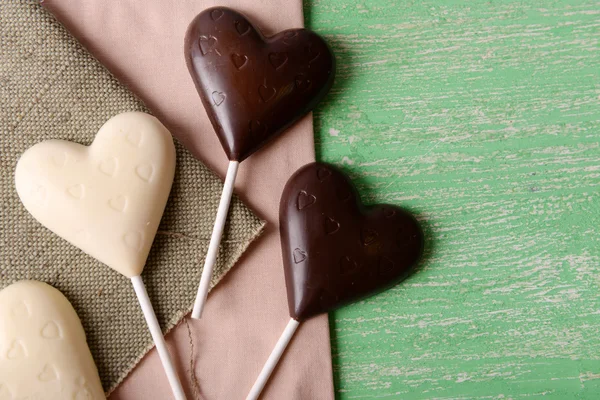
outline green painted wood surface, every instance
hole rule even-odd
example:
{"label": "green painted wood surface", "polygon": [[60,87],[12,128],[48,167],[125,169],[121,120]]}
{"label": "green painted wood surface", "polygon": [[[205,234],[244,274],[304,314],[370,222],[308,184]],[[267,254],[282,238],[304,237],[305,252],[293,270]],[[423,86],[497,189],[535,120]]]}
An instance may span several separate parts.
{"label": "green painted wood surface", "polygon": [[397,203],[417,213],[425,226],[428,244],[422,268],[404,284],[375,297],[331,314],[335,388],[339,399],[514,399],[543,397],[553,399],[600,399],[600,2],[591,0],[545,1],[489,1],[309,0],[304,3],[308,26],[325,35],[338,58],[338,78],[329,99],[316,113],[316,142],[318,159],[342,165],[357,182],[365,201]]}

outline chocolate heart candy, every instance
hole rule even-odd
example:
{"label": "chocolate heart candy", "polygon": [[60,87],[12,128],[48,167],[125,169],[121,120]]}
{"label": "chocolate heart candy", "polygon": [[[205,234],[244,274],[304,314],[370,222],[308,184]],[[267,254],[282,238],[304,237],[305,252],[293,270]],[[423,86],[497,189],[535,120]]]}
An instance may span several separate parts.
{"label": "chocolate heart candy", "polygon": [[333,82],[335,67],[334,56],[322,38],[307,29],[287,30],[267,38],[241,14],[231,9],[220,7],[205,10],[192,21],[186,34],[185,49],[187,64],[208,115],[226,153],[230,160],[242,161],[271,139],[283,131],[316,106],[329,90]]}
{"label": "chocolate heart candy", "polygon": [[298,170],[287,182],[280,202],[280,227],[283,258],[290,316],[298,321],[332,310],[385,289],[406,278],[421,257],[423,250],[423,233],[417,221],[406,211],[391,205],[363,206],[352,182],[334,166],[321,163],[311,163]]}

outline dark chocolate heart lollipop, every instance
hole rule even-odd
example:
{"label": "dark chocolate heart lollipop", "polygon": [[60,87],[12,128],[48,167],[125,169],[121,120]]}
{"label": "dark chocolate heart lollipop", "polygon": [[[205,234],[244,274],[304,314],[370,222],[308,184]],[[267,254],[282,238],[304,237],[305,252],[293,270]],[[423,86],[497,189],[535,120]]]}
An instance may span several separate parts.
{"label": "dark chocolate heart lollipop", "polygon": [[317,314],[324,313],[387,288],[406,278],[423,254],[423,233],[417,221],[408,213],[397,207],[389,205],[364,206],[350,180],[334,166],[321,163],[311,163],[299,169],[288,181],[284,189],[280,204],[280,230],[289,309],[291,318],[248,395],[246,400],[256,400],[260,394],[301,321]]}
{"label": "dark chocolate heart lollipop", "polygon": [[242,161],[258,149],[269,140],[282,132],[314,107],[325,95],[332,85],[335,69],[334,56],[322,38],[307,29],[287,30],[267,38],[241,14],[228,8],[220,7],[205,10],[196,17],[189,26],[185,40],[185,51],[187,64],[208,115],[226,153],[230,160]]}
{"label": "dark chocolate heart lollipop", "polygon": [[351,181],[335,167],[321,163],[312,163],[301,168],[287,182],[280,202],[280,225],[282,248],[290,315],[295,319],[302,320],[317,314],[329,311],[387,288],[406,278],[421,257],[423,249],[423,234],[417,221],[408,213],[397,207],[389,205],[377,205],[364,207]]}
{"label": "dark chocolate heart lollipop", "polygon": [[325,95],[332,85],[335,69],[335,61],[333,55],[324,41],[313,32],[303,29],[288,30],[267,38],[241,14],[228,8],[219,7],[205,10],[194,19],[188,28],[185,39],[185,54],[188,67],[211,122],[230,161],[223,191],[192,314],[192,318],[200,318],[206,300],[239,164],[268,141],[282,132],[315,106]]}

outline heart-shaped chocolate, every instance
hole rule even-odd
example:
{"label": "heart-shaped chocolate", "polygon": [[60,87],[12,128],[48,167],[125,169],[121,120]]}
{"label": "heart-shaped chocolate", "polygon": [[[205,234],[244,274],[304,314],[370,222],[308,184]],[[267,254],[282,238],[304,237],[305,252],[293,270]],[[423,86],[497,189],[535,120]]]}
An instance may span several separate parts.
{"label": "heart-shaped chocolate", "polygon": [[127,277],[137,276],[142,272],[160,222],[169,194],[175,171],[175,147],[170,133],[155,117],[141,112],[127,112],[115,116],[104,124],[89,147],[63,140],[48,140],[37,144],[26,151],[20,158],[15,171],[15,183],[18,195],[26,209],[42,224],[83,251]]}
{"label": "heart-shaped chocolate", "polygon": [[0,341],[2,349],[0,359],[0,399],[44,399],[97,400],[105,398],[97,369],[87,344],[84,329],[74,309],[65,296],[56,289],[44,283],[35,281],[20,281],[9,286],[0,291]]}
{"label": "heart-shaped chocolate", "polygon": [[389,205],[363,206],[354,185],[343,173],[333,166],[321,163],[311,163],[298,170],[287,182],[280,202],[280,227],[283,258],[290,316],[300,321],[376,293],[393,285],[406,278],[417,263],[423,253],[423,233],[417,221],[410,214],[395,206]]}
{"label": "heart-shaped chocolate", "polygon": [[316,34],[306,29],[287,30],[267,38],[241,14],[231,9],[220,7],[205,10],[194,19],[187,30],[185,41],[185,51],[187,64],[208,115],[226,153],[230,160],[242,161],[271,139],[282,132],[314,107],[328,92],[333,82],[335,69],[335,59],[324,40]]}

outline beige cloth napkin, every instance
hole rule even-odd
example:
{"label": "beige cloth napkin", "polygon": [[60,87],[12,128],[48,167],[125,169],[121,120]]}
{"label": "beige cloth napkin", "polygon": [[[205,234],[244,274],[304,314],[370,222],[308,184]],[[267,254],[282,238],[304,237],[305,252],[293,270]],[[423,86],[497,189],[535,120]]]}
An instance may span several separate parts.
{"label": "beige cloth napkin", "polygon": [[[278,205],[283,186],[291,174],[300,166],[314,160],[312,119],[309,115],[283,135],[241,164],[235,192],[267,222],[266,232],[245,254],[235,267],[211,293],[202,320],[189,322],[194,345],[195,372],[203,399],[211,400],[235,400],[244,398],[276,341],[289,320],[278,231]],[[187,26],[196,14],[206,8],[217,5],[229,6],[240,10],[259,25],[267,34],[303,25],[302,0],[234,0],[217,2],[204,0],[45,0],[44,3],[92,53],[135,92],[178,138],[190,146],[196,156],[223,176],[227,165],[227,159],[210,124],[187,71],[183,55],[183,38]],[[264,393],[263,399],[290,400],[329,400],[334,398],[328,324],[327,316],[323,315],[303,323],[288,349]],[[135,370],[111,398],[116,399],[169,399],[171,393],[164,381],[157,356],[153,351]],[[181,363],[180,372],[185,376],[190,349],[187,327],[183,325],[175,329],[168,341]]]}
{"label": "beige cloth napkin", "polygon": [[[33,219],[19,201],[14,184],[14,168],[19,157],[28,148],[40,141],[50,139],[63,139],[85,144],[91,143],[100,127],[112,116],[125,111],[146,110],[143,104],[125,88],[101,65],[39,4],[26,0],[0,0],[0,289],[18,280],[33,279],[47,282],[62,291],[73,304],[82,320],[105,390],[110,391],[125,377],[151,347],[153,343],[129,280],[85,254],[51,232]],[[171,195],[144,271],[143,277],[159,320],[165,331],[170,330],[190,310],[205,253],[207,249],[222,184],[213,172],[197,160],[176,140],[177,164]],[[217,282],[234,264],[250,242],[259,234],[264,224],[238,200],[234,199],[223,248],[213,282]],[[157,381],[167,382],[162,373]]]}

